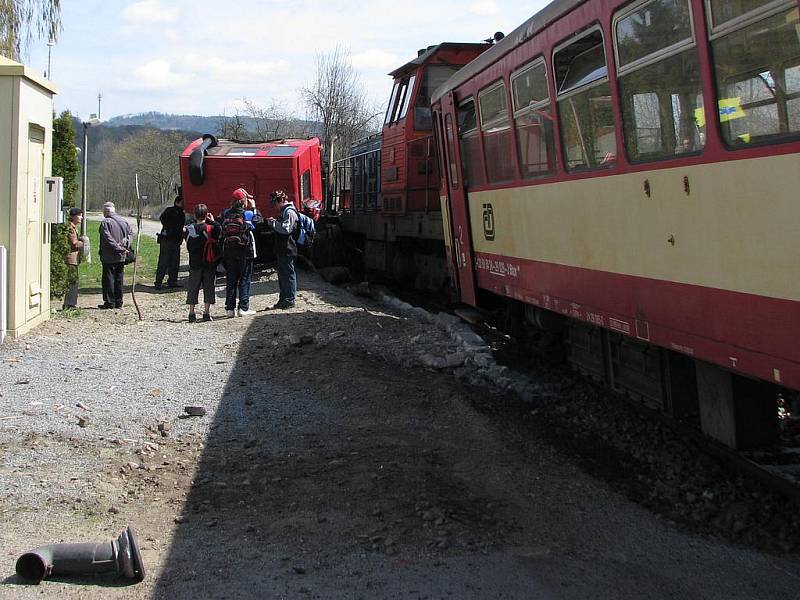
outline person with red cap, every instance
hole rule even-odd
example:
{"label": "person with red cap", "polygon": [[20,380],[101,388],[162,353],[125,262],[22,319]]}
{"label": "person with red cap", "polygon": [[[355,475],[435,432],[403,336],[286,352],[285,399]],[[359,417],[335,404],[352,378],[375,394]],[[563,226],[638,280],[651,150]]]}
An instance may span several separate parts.
{"label": "person with red cap", "polygon": [[253,197],[246,189],[240,187],[233,191],[231,208],[225,212],[222,223],[223,245],[223,262],[226,273],[226,313],[227,317],[254,315],[255,311],[250,310],[249,303],[254,252],[253,223],[246,220],[244,208],[246,204],[254,206]]}

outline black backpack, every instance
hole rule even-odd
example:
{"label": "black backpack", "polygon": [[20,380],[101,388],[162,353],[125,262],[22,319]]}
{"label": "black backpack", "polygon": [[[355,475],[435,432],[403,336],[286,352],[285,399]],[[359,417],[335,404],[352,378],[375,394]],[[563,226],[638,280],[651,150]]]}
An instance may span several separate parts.
{"label": "black backpack", "polygon": [[242,253],[248,246],[250,242],[250,234],[242,211],[233,211],[225,217],[222,227],[223,231],[223,251],[225,254],[234,255]]}

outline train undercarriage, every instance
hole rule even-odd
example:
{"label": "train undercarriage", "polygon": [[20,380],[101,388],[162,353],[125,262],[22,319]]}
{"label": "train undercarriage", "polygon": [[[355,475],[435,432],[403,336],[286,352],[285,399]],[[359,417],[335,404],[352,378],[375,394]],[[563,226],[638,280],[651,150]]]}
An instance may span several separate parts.
{"label": "train undercarriage", "polygon": [[489,302],[497,307],[505,306],[505,328],[556,360],[563,358],[579,373],[626,397],[647,410],[662,416],[683,427],[699,431],[723,446],[736,450],[777,449],[786,441],[781,434],[796,421],[791,415],[800,413],[800,396],[795,392],[772,383],[750,378],[675,351],[649,344],[600,327],[513,300],[496,297]]}

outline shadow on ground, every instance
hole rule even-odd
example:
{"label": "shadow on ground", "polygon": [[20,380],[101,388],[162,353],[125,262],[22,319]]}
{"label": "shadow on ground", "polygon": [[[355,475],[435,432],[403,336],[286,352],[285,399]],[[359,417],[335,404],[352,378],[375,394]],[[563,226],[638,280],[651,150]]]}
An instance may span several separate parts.
{"label": "shadow on ground", "polygon": [[[313,306],[306,310],[260,312],[244,333],[204,450],[155,594],[157,598],[342,597],[378,597],[377,589],[391,595],[425,589],[467,597],[487,585],[499,592],[534,585],[523,575],[504,572],[509,566],[498,566],[490,582],[466,567],[454,570],[438,569],[453,549],[479,556],[502,542],[514,527],[502,518],[504,492],[492,487],[493,452],[480,428],[459,425],[458,412],[462,390],[449,376],[401,368],[367,352],[355,336],[364,325],[388,341],[403,335],[407,325],[402,319],[339,306],[338,312],[317,312]],[[292,345],[288,336],[317,335],[331,342],[327,345]],[[487,446],[477,462],[462,453],[463,447]],[[276,283],[254,284],[254,293],[263,292]],[[328,311],[337,299],[326,298]]]}

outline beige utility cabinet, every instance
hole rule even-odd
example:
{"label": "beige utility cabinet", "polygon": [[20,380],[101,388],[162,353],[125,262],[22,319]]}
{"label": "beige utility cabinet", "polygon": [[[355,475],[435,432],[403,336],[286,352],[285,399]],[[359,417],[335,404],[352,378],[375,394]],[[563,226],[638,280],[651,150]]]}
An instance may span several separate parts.
{"label": "beige utility cabinet", "polygon": [[45,222],[44,199],[45,177],[51,175],[52,153],[53,96],[57,92],[52,83],[36,74],[25,66],[0,56],[0,245],[6,248],[6,265],[0,265],[0,278],[5,278],[5,286],[0,281],[0,296],[0,330],[4,321],[7,334],[16,338],[50,317],[50,224]]}

